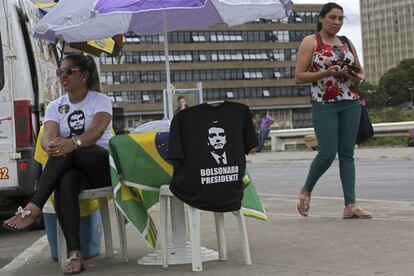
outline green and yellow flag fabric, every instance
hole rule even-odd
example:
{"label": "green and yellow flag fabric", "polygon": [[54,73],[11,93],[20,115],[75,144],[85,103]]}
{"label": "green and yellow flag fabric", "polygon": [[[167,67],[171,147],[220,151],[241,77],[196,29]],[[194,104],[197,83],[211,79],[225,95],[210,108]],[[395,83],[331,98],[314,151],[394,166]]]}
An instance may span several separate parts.
{"label": "green and yellow flag fabric", "polygon": [[[173,168],[167,159],[168,132],[149,132],[147,133],[120,135],[114,136],[110,141],[109,145],[112,185],[114,189],[114,197],[115,203],[120,210],[137,231],[147,242],[151,247],[155,247],[157,239],[157,229],[148,211],[153,206],[159,202],[159,190],[161,185],[169,184],[172,176]],[[242,203],[243,211],[246,216],[257,218],[268,222],[268,219],[264,209],[253,185],[250,177],[246,171],[243,180],[246,186]]]}

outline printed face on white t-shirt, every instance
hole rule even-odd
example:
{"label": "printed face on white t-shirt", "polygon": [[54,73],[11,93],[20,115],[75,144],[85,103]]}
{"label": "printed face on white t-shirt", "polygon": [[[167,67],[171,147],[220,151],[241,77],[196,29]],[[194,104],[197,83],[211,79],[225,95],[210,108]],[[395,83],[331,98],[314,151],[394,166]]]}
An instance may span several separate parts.
{"label": "printed face on white t-shirt", "polygon": [[78,136],[85,132],[85,115],[82,110],[75,110],[75,111],[71,113],[68,117],[68,126],[70,130],[71,136]]}

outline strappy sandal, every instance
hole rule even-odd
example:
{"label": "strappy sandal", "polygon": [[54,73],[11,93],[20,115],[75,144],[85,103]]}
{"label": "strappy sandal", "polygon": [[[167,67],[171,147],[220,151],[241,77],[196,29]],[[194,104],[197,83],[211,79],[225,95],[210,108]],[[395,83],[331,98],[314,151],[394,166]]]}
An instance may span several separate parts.
{"label": "strappy sandal", "polygon": [[[75,252],[67,259],[66,260],[66,266],[63,271],[63,274],[66,275],[76,275],[86,270],[84,265],[83,260],[80,254],[80,252]],[[70,271],[65,271],[72,263],[74,260],[78,260],[79,258],[81,265],[79,269],[80,270]]]}
{"label": "strappy sandal", "polygon": [[11,219],[23,219],[32,218],[33,220],[34,221],[30,224],[23,228],[15,228],[11,226],[10,226],[4,222],[3,222],[2,226],[7,229],[11,231],[18,232],[22,232],[30,230],[34,228],[39,221],[40,220],[40,216],[34,216],[31,210],[22,208],[23,207],[18,207],[18,208],[14,215],[16,215]]}
{"label": "strappy sandal", "polygon": [[307,217],[309,213],[310,205],[310,201],[311,197],[310,193],[308,196],[303,194],[301,193],[299,196],[299,198],[296,207],[299,214],[305,217]]}
{"label": "strappy sandal", "polygon": [[371,219],[372,217],[372,215],[367,212],[360,207],[356,205],[350,210],[346,206],[344,209],[343,215],[343,219]]}

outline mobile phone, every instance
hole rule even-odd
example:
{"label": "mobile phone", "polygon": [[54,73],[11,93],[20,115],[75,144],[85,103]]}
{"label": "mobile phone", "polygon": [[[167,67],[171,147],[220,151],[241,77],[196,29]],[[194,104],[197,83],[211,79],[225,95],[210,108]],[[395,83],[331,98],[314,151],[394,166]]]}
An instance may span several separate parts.
{"label": "mobile phone", "polygon": [[362,70],[358,67],[350,64],[344,64],[346,63],[342,64],[347,68],[348,73],[353,74],[359,73]]}

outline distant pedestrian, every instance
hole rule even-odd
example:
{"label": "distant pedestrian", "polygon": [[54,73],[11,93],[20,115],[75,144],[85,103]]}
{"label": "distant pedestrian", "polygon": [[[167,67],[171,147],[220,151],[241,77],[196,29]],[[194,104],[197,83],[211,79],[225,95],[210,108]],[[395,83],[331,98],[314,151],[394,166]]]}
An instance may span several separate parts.
{"label": "distant pedestrian", "polygon": [[270,131],[270,127],[274,122],[273,118],[270,116],[266,114],[267,113],[263,111],[262,113],[261,111],[261,123],[259,132],[258,137],[258,142],[259,144],[256,149],[256,152],[261,152],[265,142],[268,136]]}
{"label": "distant pedestrian", "polygon": [[259,130],[260,129],[259,126],[258,122],[257,122],[255,114],[252,112],[251,113],[252,121],[254,128],[257,134]]}
{"label": "distant pedestrian", "polygon": [[355,188],[355,179],[354,152],[361,111],[359,100],[360,94],[357,85],[365,79],[364,72],[359,61],[354,47],[346,38],[336,36],[343,24],[344,16],[342,7],[335,3],[327,3],[322,8],[319,14],[318,33],[305,37],[298,49],[295,77],[296,84],[312,83],[311,87],[312,117],[315,131],[318,141],[318,154],[311,165],[305,184],[301,189],[297,206],[298,212],[303,216],[308,216],[310,205],[311,193],[317,181],[330,166],[338,152],[340,176],[344,193],[345,207],[342,218],[371,218],[371,215],[356,205]]}
{"label": "distant pedestrian", "polygon": [[183,109],[190,107],[186,104],[186,100],[184,96],[182,95],[180,95],[177,97],[177,101],[178,105],[175,111],[174,110],[174,115],[183,110],[185,110]]}

